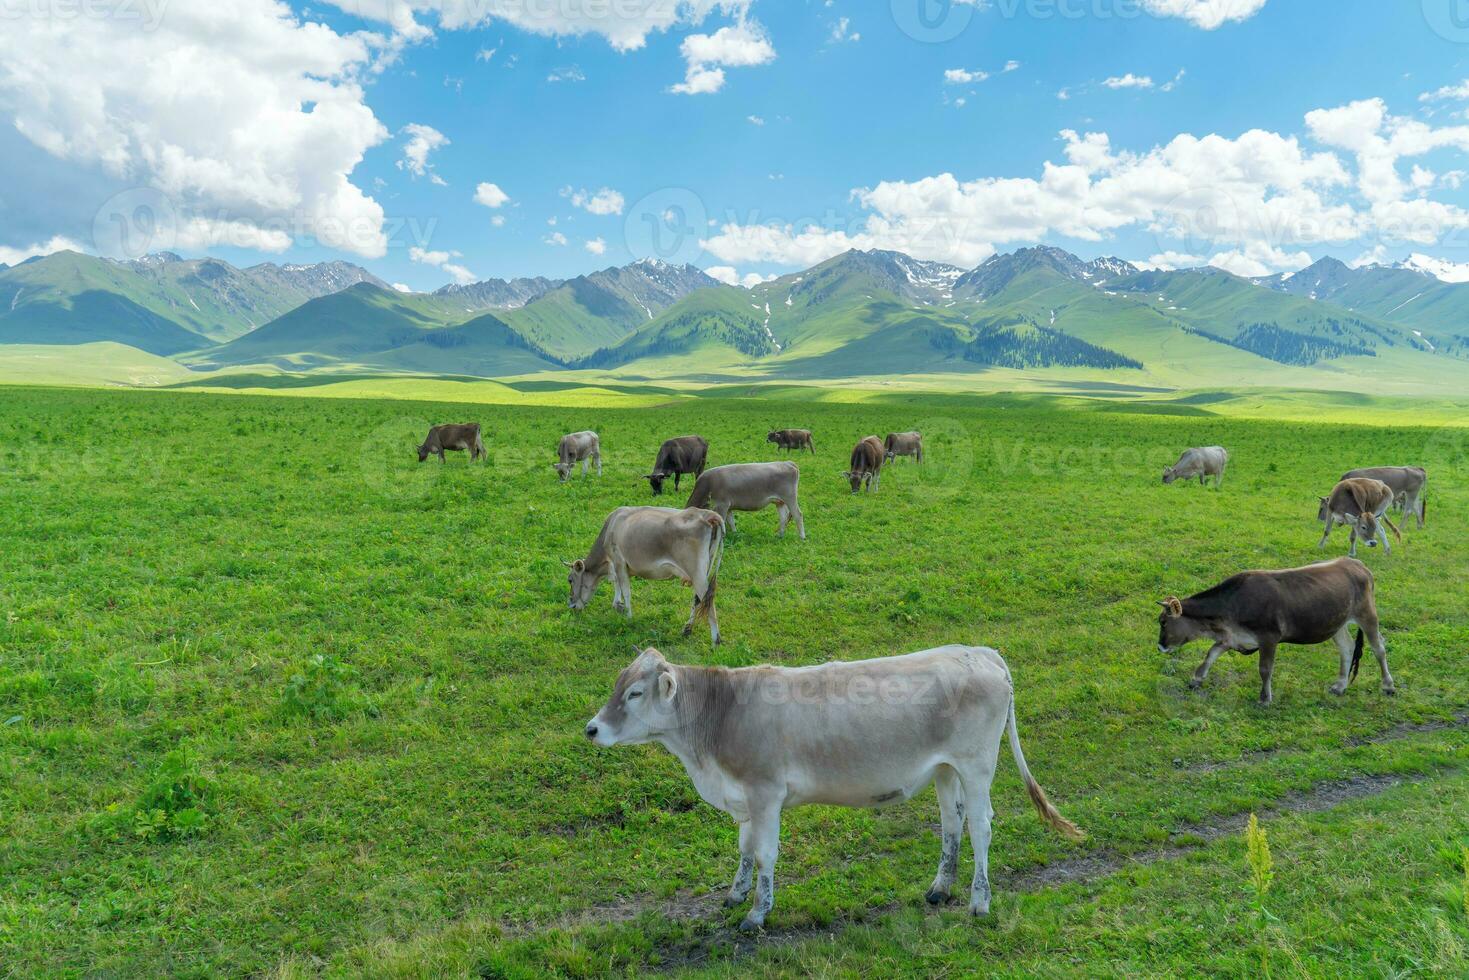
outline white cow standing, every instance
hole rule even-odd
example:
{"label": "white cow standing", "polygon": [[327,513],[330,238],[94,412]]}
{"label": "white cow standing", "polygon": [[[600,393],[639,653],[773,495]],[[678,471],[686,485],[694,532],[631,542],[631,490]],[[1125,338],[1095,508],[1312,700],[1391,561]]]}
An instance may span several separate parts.
{"label": "white cow standing", "polygon": [[588,430],[564,435],[560,440],[558,446],[558,461],[553,466],[563,483],[567,481],[574,470],[577,463],[581,463],[581,474],[584,478],[588,471],[589,465],[595,465],[598,477],[602,476],[602,467],[599,438],[596,432]]}
{"label": "white cow standing", "polygon": [[987,870],[992,815],[989,796],[1001,740],[1008,726],[1011,751],[1030,797],[1043,821],[1075,841],[1084,835],[1056,811],[1025,765],[1015,720],[1013,689],[1007,666],[996,650],[954,645],[899,656],[798,668],[765,666],[736,669],[672,665],[655,649],[644,650],[619,676],[610,698],[584,730],[597,746],[658,742],[681,760],[702,800],[732,816],[739,825],[740,864],[725,905],[743,903],[754,884],[755,900],[740,929],[759,930],[772,907],[781,811],[795,806],[821,804],[868,808],[898,804],[936,783],[942,822],[942,845],[937,874],[926,896],[933,905],[947,900],[956,877],[961,837],[967,819],[975,863],[968,910],[975,916],[989,913],[991,894]]}

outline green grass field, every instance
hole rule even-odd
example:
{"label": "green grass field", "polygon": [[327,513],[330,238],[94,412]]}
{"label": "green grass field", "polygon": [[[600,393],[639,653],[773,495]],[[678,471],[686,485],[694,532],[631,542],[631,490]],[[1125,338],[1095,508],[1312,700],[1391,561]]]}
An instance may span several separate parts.
{"label": "green grass field", "polygon": [[[579,388],[361,380],[319,399],[261,377],[262,394],[2,388],[0,405],[0,975],[606,975],[681,968],[717,975],[1145,976],[1258,974],[1265,955],[1274,975],[1464,976],[1469,973],[1469,724],[1469,430],[1458,407],[1291,394],[1109,397],[926,395],[907,390]],[[1006,756],[994,786],[994,914],[985,921],[922,905],[939,851],[933,792],[886,812],[798,809],[785,817],[776,904],[763,938],[739,939],[717,899],[736,867],[734,824],[699,800],[679,764],[659,747],[595,750],[580,734],[637,644],[656,646],[677,663],[793,665],[907,652],[952,641],[998,646],[1012,668],[1028,762],[1060,810],[1090,834],[1074,846],[1041,827]],[[1258,708],[1254,659],[1229,655],[1197,694],[1184,687],[1204,648],[1157,653],[1157,599],[1191,593],[1243,568],[1292,566],[1345,552],[1343,530],[1319,553],[1316,501],[1349,466],[1410,462],[1430,468],[1428,523],[1390,556],[1368,551],[1399,697],[1382,698],[1370,658],[1346,697],[1333,697],[1334,648],[1284,648],[1276,665],[1274,707]],[[634,582],[636,619],[614,616],[607,583],[585,613],[568,612],[563,560],[584,554],[610,508],[652,501],[642,479],[661,438],[697,431],[711,440],[710,464],[770,458],[766,430],[811,427],[820,455],[799,460],[809,541],[774,538],[775,512],[742,516],[725,552],[718,597],[724,647],[679,635],[690,597],[675,583]],[[925,432],[929,463],[893,466],[876,494],[851,497],[840,474],[858,436],[912,427]],[[432,422],[482,421],[491,462],[417,465],[413,449]],[[1158,481],[1183,446],[1223,443],[1234,457],[1222,493]],[[606,475],[559,486],[550,466],[559,434],[586,427],[601,432]],[[1241,821],[1258,811],[1276,861],[1263,933],[1251,898]]]}

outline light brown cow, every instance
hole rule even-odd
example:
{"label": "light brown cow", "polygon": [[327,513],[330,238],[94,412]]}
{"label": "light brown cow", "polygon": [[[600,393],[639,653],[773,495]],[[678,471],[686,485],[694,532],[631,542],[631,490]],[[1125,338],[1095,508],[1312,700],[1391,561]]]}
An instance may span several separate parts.
{"label": "light brown cow", "polygon": [[767,442],[774,443],[778,448],[799,451],[806,448],[814,455],[814,446],[811,431],[804,429],[785,429],[768,432]]}
{"label": "light brown cow", "polygon": [[1403,466],[1399,467],[1375,467],[1352,470],[1342,476],[1343,480],[1355,478],[1377,479],[1387,484],[1394,492],[1394,507],[1402,509],[1406,515],[1415,516],[1420,530],[1426,523],[1426,503],[1424,496],[1427,478],[1426,471],[1420,467]]}
{"label": "light brown cow", "polygon": [[1401,533],[1386,515],[1395,497],[1392,488],[1378,479],[1352,478],[1339,481],[1329,497],[1321,497],[1318,518],[1324,522],[1324,534],[1318,546],[1324,548],[1332,530],[1339,524],[1351,526],[1349,556],[1355,557],[1358,537],[1366,541],[1369,547],[1375,547],[1380,540],[1387,553],[1391,553],[1391,546],[1380,525],[1385,524],[1401,542]]}
{"label": "light brown cow", "polygon": [[418,460],[421,464],[431,455],[437,455],[441,462],[445,462],[445,451],[469,451],[471,461],[486,459],[487,455],[481,437],[481,427],[478,423],[450,424],[432,426],[424,442],[418,449]]}
{"label": "light brown cow", "polygon": [[922,435],[915,431],[900,433],[888,433],[884,443],[885,460],[890,463],[894,461],[897,456],[911,456],[920,464],[923,460]]}
{"label": "light brown cow", "polygon": [[858,493],[865,483],[868,492],[875,491],[879,488],[881,471],[884,460],[884,446],[875,435],[869,435],[855,445],[850,460],[850,469],[843,474],[849,481],[852,493]]}
{"label": "light brown cow", "polygon": [[598,476],[602,476],[599,436],[591,430],[563,435],[558,446],[558,462],[552,465],[559,475],[561,482],[567,481],[577,463],[581,463],[581,474],[584,478],[588,471],[589,464],[594,463]]}
{"label": "light brown cow", "polygon": [[570,609],[579,611],[585,608],[602,580],[611,576],[614,584],[613,609],[632,617],[630,577],[657,580],[676,578],[694,589],[693,609],[683,631],[688,636],[699,618],[708,619],[713,643],[720,642],[715,602],[716,580],[726,528],[723,519],[715,512],[701,509],[682,510],[647,506],[618,508],[609,515],[586,558],[564,563],[569,569]]}
{"label": "light brown cow", "polygon": [[798,502],[799,469],[791,461],[764,463],[729,464],[709,469],[699,476],[685,507],[700,507],[715,511],[725,520],[731,534],[736,530],[732,511],[756,512],[775,504],[779,518],[778,536],[783,536],[788,522],[794,519],[801,539],[805,540],[804,520]]}
{"label": "light brown cow", "polygon": [[925,897],[932,905],[948,901],[955,878],[966,817],[975,863],[968,908],[972,915],[987,915],[992,897],[987,871],[992,816],[990,793],[1001,743],[1008,727],[1010,750],[1032,803],[1045,823],[1075,841],[1085,836],[1055,809],[1028,769],[1020,746],[1011,673],[998,652],[990,648],[952,645],[905,655],[797,668],[762,666],[737,669],[672,665],[655,649],[644,650],[619,676],[610,698],[585,727],[585,735],[599,746],[659,742],[681,761],[702,800],[733,817],[739,826],[740,863],[725,905],[743,903],[754,884],[755,896],[741,930],[760,930],[772,906],[782,810],[811,803],[874,809],[902,803],[935,783],[941,813],[942,842],[937,874]]}

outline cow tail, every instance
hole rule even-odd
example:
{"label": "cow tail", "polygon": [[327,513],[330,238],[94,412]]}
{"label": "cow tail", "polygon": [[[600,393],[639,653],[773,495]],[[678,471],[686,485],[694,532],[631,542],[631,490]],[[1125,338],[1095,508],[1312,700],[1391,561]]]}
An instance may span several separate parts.
{"label": "cow tail", "polygon": [[1393,533],[1400,544],[1402,543],[1402,536],[1400,531],[1385,513],[1382,517],[1383,521]]}
{"label": "cow tail", "polygon": [[1358,625],[1352,662],[1350,667],[1349,682],[1354,681],[1357,677],[1359,665],[1363,655],[1364,649],[1364,630]]}
{"label": "cow tail", "polygon": [[[1007,726],[1012,754],[1029,796],[1042,821],[1064,836],[1073,841],[1085,840],[1086,834],[1058,812],[1030,772],[1024,758],[1019,737],[1014,704],[1014,686],[1012,681],[1009,701]],[[1008,666],[1006,666],[1007,681],[1010,680]]]}
{"label": "cow tail", "polygon": [[710,524],[711,530],[706,591],[703,596],[697,597],[695,612],[695,621],[707,621],[709,612],[714,605],[717,582],[717,575],[722,559],[722,553],[725,534],[725,525],[723,519],[716,514]]}

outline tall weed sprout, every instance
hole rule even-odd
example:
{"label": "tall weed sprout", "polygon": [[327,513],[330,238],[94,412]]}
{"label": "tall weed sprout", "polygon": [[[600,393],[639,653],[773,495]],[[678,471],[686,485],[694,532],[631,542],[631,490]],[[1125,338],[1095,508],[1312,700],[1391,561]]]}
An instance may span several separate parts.
{"label": "tall weed sprout", "polygon": [[1256,815],[1251,812],[1246,830],[1247,858],[1251,873],[1251,886],[1254,893],[1254,905],[1257,917],[1260,937],[1261,968],[1265,977],[1270,977],[1269,950],[1266,930],[1272,917],[1265,906],[1265,900],[1274,879],[1273,864],[1266,833],[1260,826]]}

